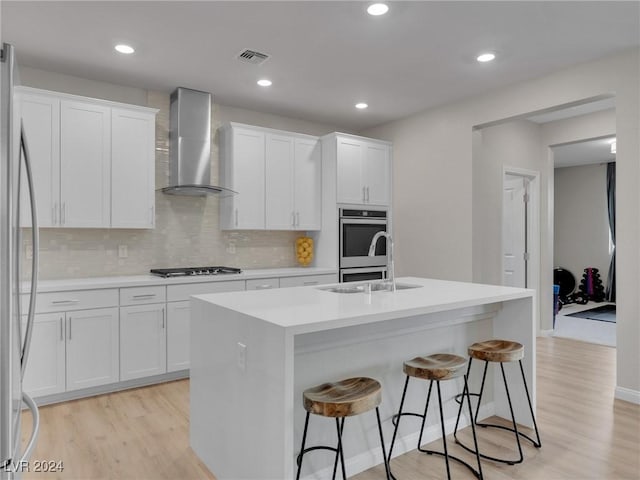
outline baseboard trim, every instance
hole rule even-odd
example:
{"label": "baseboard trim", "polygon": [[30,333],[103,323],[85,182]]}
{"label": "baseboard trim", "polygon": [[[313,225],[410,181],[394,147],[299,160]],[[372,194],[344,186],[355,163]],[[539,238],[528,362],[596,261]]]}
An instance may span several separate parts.
{"label": "baseboard trim", "polygon": [[553,336],[554,330],[552,329],[548,329],[550,330],[539,330],[537,336],[542,337],[549,337]]}
{"label": "baseboard trim", "polygon": [[[349,458],[345,458],[347,478],[355,475],[375,466],[383,463],[382,449],[378,446],[374,448]],[[419,437],[419,431],[396,439],[394,446],[393,458],[416,449]],[[441,426],[437,423],[426,428],[423,434],[423,445],[441,438]],[[318,480],[331,478],[333,471],[332,466],[320,470],[312,474],[302,477],[305,480]],[[495,407],[493,402],[481,406],[478,419],[482,420],[495,414]],[[455,426],[456,417],[445,419],[445,431],[447,435],[453,433]],[[463,428],[469,425],[468,416],[461,416],[459,428]],[[385,434],[385,451],[388,453],[391,441]]]}
{"label": "baseboard trim", "polygon": [[635,404],[640,404],[640,391],[630,389],[618,386],[616,386],[615,391],[614,398]]}

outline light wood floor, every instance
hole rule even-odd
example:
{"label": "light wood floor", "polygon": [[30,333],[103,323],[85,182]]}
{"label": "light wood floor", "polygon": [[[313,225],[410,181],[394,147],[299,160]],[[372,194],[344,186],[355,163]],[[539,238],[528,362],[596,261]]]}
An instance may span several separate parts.
{"label": "light wood floor", "polygon": [[[493,480],[520,479],[586,479],[611,480],[640,478],[640,406],[613,399],[615,371],[615,349],[558,338],[541,338],[538,342],[538,407],[537,418],[544,446],[540,450],[523,443],[525,463],[515,466],[497,465],[487,461],[483,463],[485,478]],[[214,479],[189,448],[188,433],[188,381],[184,380],[40,408],[43,427],[32,460],[64,460],[63,473],[28,474],[23,478],[70,479]],[[410,452],[392,461],[392,469],[399,480],[446,478],[443,458]],[[501,454],[504,434],[491,429],[482,429],[482,449],[487,453]],[[355,480],[384,479],[384,470],[380,466],[355,476]],[[452,462],[452,477],[456,479],[473,478],[467,470]],[[468,459],[473,458],[450,441],[450,452]],[[440,449],[441,443],[437,440],[430,447]],[[29,431],[28,418],[24,430]]]}

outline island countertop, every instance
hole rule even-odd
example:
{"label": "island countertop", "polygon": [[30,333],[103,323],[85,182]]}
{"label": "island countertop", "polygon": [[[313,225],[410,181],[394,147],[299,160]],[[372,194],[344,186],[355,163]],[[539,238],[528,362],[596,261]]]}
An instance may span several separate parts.
{"label": "island countertop", "polygon": [[397,284],[419,285],[421,287],[401,290],[395,292],[379,291],[368,293],[337,293],[326,290],[330,286],[314,287],[298,287],[246,292],[235,292],[201,295],[193,297],[290,330],[295,334],[308,333],[322,330],[362,324],[402,317],[418,315],[505,301],[535,296],[534,290],[500,286],[411,277],[397,278]]}

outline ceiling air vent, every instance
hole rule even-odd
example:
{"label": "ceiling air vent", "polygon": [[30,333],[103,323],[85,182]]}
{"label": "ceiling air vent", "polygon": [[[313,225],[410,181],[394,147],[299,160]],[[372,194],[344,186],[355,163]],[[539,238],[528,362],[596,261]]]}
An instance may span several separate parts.
{"label": "ceiling air vent", "polygon": [[248,49],[244,49],[236,58],[246,63],[254,64],[259,65],[266,61],[269,57],[269,55],[256,51]]}

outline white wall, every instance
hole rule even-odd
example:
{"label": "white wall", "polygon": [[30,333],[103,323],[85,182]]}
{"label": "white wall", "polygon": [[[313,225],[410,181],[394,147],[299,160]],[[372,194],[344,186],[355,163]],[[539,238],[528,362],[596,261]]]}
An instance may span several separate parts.
{"label": "white wall", "polygon": [[609,235],[606,178],[606,164],[596,164],[555,169],[554,230],[554,265],[567,269],[575,275],[578,286],[584,269],[588,267],[599,268],[600,277],[605,287],[610,262],[609,247]]}
{"label": "white wall", "polygon": [[[616,94],[617,154],[617,193],[618,355],[617,386],[640,394],[640,305],[640,257],[639,253],[640,197],[637,185],[640,181],[640,133],[639,50],[635,49],[597,61],[579,65],[539,78],[466,100],[425,111],[404,119],[365,131],[365,135],[392,141],[394,145],[394,233],[397,239],[397,265],[399,274],[412,274],[463,280],[473,279],[473,245],[477,242],[489,243],[491,239],[473,237],[473,127],[516,117],[605,95]],[[553,266],[553,216],[550,212],[553,203],[552,160],[551,155],[542,166],[549,180],[546,190],[542,191],[541,268],[550,272]],[[543,294],[553,288],[551,275],[541,278],[541,312],[551,312],[551,297]],[[551,329],[551,318],[543,314],[540,325],[541,329]]]}

